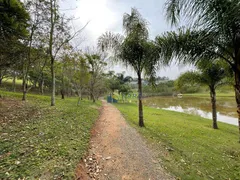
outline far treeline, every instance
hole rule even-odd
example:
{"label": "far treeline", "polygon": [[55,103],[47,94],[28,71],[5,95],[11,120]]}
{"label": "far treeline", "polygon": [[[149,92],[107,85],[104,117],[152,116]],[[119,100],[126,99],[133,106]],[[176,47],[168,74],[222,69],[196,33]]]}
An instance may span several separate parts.
{"label": "far treeline", "polygon": [[[9,78],[13,79],[12,87],[14,91],[20,81],[23,94],[22,100],[26,100],[28,91],[51,94],[51,106],[55,106],[55,94],[61,94],[63,100],[67,96],[79,96],[79,104],[82,96],[89,97],[94,102],[100,97],[118,90],[119,94],[125,96],[131,92],[131,82],[132,78],[110,72],[106,73],[106,67],[110,61],[120,63],[129,67],[136,73],[137,79],[139,118],[139,126],[144,127],[144,121],[142,99],[146,94],[155,93],[165,94],[183,92],[197,92],[202,84],[206,85],[210,92],[213,111],[213,127],[217,128],[215,115],[216,109],[216,88],[224,84],[229,84],[234,87],[237,106],[237,111],[239,115],[239,133],[240,131],[240,6],[239,1],[201,0],[184,0],[180,1],[172,0],[167,0],[165,4],[165,18],[172,25],[179,28],[175,31],[165,32],[150,40],[148,23],[134,7],[131,12],[123,14],[123,34],[116,34],[108,31],[99,37],[97,47],[80,49],[82,33],[87,24],[78,29],[71,26],[73,20],[60,12],[58,0],[27,0],[23,2],[19,0],[0,0],[0,85]],[[174,82],[157,78],[157,72],[161,67],[170,65],[173,61],[182,64],[190,64],[196,66],[196,70],[182,75]],[[179,27],[179,23],[183,17],[188,23],[186,27]]]}

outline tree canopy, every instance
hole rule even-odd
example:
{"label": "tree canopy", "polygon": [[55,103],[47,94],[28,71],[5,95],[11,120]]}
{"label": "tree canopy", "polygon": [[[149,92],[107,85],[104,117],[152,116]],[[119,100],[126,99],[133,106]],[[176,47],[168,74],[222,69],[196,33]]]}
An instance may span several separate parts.
{"label": "tree canopy", "polygon": [[23,3],[18,0],[0,0],[0,68],[2,67],[9,66],[15,62],[19,59],[19,55],[23,53],[24,43],[23,45],[23,40],[27,38],[28,34],[28,30],[27,29],[28,25],[28,21],[30,17],[28,12],[27,12]]}

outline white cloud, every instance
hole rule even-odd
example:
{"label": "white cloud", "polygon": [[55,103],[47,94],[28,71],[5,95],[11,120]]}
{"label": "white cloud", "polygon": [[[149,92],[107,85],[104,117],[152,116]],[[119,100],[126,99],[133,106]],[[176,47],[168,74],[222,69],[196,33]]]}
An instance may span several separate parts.
{"label": "white cloud", "polygon": [[88,35],[88,40],[90,40],[90,43],[94,43],[99,36],[106,31],[110,29],[108,28],[117,22],[116,21],[115,13],[107,6],[108,0],[81,0],[77,2],[77,4],[78,8],[76,12],[75,16],[80,18],[79,21],[82,25],[87,23],[88,21],[89,23],[87,26],[85,31],[87,31]]}

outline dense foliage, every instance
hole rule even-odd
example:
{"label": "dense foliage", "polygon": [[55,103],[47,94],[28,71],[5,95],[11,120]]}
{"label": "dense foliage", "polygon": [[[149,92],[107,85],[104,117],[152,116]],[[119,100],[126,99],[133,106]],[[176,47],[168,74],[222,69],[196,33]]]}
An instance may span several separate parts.
{"label": "dense foliage", "polygon": [[23,50],[24,44],[22,43],[24,39],[26,39],[28,35],[28,29],[27,31],[28,26],[29,14],[22,3],[18,0],[0,0],[0,67],[1,69],[7,66],[9,66],[18,61],[21,54],[23,54]]}

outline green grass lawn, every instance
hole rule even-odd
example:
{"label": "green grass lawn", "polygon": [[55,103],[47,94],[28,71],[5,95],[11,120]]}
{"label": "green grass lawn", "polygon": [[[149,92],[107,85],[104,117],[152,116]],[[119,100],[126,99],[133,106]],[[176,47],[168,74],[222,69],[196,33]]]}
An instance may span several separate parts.
{"label": "green grass lawn", "polygon": [[[27,103],[21,103],[21,93],[12,93],[0,91],[0,93],[3,97],[0,101],[0,111],[4,109],[4,110],[0,116],[1,124],[0,129],[1,133],[0,140],[0,179],[40,179],[74,179],[74,175],[77,165],[88,149],[88,145],[90,137],[90,130],[99,114],[100,102],[95,104],[84,99],[78,107],[77,104],[77,98],[68,98],[64,100],[57,98],[55,107],[50,107],[50,97],[33,95],[29,94]],[[10,107],[6,107],[6,101],[10,101],[12,103],[17,103]],[[4,116],[7,116],[6,120]]]}
{"label": "green grass lawn", "polygon": [[212,179],[221,180],[240,180],[240,145],[238,142],[238,128],[235,126],[225,124],[219,122],[219,130],[213,130],[211,121],[197,116],[181,113],[157,109],[148,107],[144,107],[144,112],[145,128],[138,128],[138,115],[137,106],[134,104],[119,104],[115,104],[130,124],[134,127],[157,148],[161,155],[158,158],[163,160],[163,166],[170,172],[177,177],[184,180]]}
{"label": "green grass lawn", "polygon": [[[207,91],[206,93],[197,93],[187,94],[183,94],[183,96],[187,96],[200,97],[210,97],[210,95]],[[223,92],[217,92],[216,95],[218,97],[235,97],[235,93],[233,92],[221,93]]]}
{"label": "green grass lawn", "polygon": [[[13,79],[11,78],[7,78],[9,79],[3,79],[3,83],[12,83],[13,81]],[[22,84],[22,80],[20,79],[16,79],[16,85],[21,85]]]}

